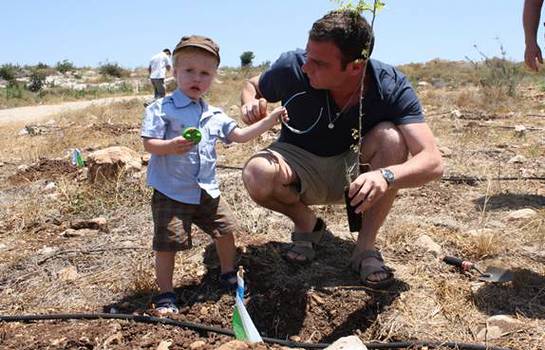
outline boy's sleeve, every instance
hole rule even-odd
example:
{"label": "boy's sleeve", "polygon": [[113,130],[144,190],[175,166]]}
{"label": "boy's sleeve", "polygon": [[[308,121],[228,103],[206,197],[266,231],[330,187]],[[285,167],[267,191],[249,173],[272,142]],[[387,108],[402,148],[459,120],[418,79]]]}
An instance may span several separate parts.
{"label": "boy's sleeve", "polygon": [[225,144],[229,144],[232,142],[228,140],[228,136],[234,129],[238,127],[237,123],[231,118],[224,114],[225,120],[223,124],[222,131],[222,136],[220,137],[221,141]]}
{"label": "boy's sleeve", "polygon": [[145,138],[149,138],[164,139],[164,135],[166,134],[166,130],[167,122],[162,116],[159,105],[155,104],[151,104],[145,111],[143,117],[141,132],[141,137]]}

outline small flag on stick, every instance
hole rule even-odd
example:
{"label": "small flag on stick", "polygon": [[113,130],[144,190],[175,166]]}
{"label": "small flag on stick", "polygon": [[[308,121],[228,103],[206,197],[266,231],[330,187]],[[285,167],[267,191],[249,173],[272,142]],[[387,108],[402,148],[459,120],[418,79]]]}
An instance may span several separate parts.
{"label": "small flag on stick", "polygon": [[235,306],[233,314],[232,323],[233,330],[235,334],[236,339],[254,343],[263,341],[252,320],[243,302],[243,298],[245,290],[243,274],[245,273],[241,265],[237,273],[237,286],[235,300]]}

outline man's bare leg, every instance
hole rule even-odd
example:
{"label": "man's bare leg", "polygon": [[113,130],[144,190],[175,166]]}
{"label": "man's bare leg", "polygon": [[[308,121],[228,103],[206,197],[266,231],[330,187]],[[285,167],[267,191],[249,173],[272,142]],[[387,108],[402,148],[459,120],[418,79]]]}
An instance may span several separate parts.
{"label": "man's bare leg", "polygon": [[[407,160],[408,153],[406,144],[399,130],[391,123],[387,122],[383,122],[374,127],[371,131],[366,134],[361,145],[361,156],[360,160],[362,164],[370,164],[372,171],[392,165],[401,163]],[[353,255],[365,250],[374,250],[377,234],[384,221],[391,209],[398,190],[391,189],[386,192],[381,199],[376,202],[373,206],[363,213],[362,227],[359,233],[357,243]],[[362,259],[361,265],[381,266],[383,263],[372,257]],[[388,274],[381,272],[372,274],[367,278],[371,281],[379,281],[388,277]]]}
{"label": "man's bare leg", "polygon": [[[293,185],[298,179],[295,173],[285,161],[279,153],[272,151],[267,151],[254,156],[246,165],[243,171],[243,180],[248,193],[257,204],[288,216],[294,224],[294,232],[311,232],[314,228],[317,219],[313,211],[306,205],[301,202],[299,194],[294,190]],[[288,259],[304,261],[305,257],[294,252],[288,252]]]}

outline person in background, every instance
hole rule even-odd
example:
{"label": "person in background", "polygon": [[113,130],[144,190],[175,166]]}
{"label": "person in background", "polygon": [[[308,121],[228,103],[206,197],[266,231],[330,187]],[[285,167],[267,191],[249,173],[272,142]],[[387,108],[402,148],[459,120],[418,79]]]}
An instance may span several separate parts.
{"label": "person in background", "polygon": [[154,90],[154,99],[164,98],[166,91],[165,84],[166,72],[171,70],[171,65],[170,59],[171,55],[171,50],[167,48],[152,57],[148,67],[149,77]]}
{"label": "person in background", "polygon": [[540,67],[543,63],[542,53],[537,41],[537,37],[541,11],[543,3],[543,0],[525,0],[523,11],[523,24],[525,40],[525,50],[524,57],[526,65],[532,70],[539,71]]}

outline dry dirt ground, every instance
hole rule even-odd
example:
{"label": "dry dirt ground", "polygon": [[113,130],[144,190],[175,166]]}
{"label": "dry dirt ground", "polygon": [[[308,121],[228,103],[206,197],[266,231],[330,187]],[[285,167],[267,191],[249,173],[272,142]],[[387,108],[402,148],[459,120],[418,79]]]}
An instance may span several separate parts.
{"label": "dry dirt ground", "polygon": [[[320,248],[315,261],[307,266],[292,266],[281,257],[289,243],[290,222],[282,216],[254,205],[244,189],[238,168],[254,152],[273,140],[277,129],[246,145],[219,146],[218,174],[224,198],[230,204],[242,227],[236,238],[248,285],[247,307],[262,336],[312,343],[329,343],[345,335],[358,335],[365,343],[426,340],[485,344],[520,349],[545,349],[545,140],[543,111],[539,109],[519,113],[466,110],[454,114],[450,105],[430,103],[435,95],[447,96],[453,91],[418,90],[425,103],[429,123],[437,137],[447,164],[446,178],[417,189],[402,189],[377,241],[387,261],[396,271],[396,282],[389,290],[377,293],[360,287],[357,277],[346,266],[357,236],[348,232],[345,209],[342,205],[320,206],[313,208],[327,223],[331,233]],[[149,302],[155,291],[151,245],[152,222],[149,206],[150,191],[145,185],[145,171],[94,185],[82,179],[82,171],[70,166],[66,149],[77,146],[86,151],[120,143],[144,154],[137,135],[143,106],[137,101],[54,116],[57,123],[46,135],[18,135],[21,124],[2,128],[3,140],[0,162],[0,315],[115,312],[141,315],[149,313]],[[73,320],[24,323],[0,323],[0,347],[4,349],[157,349],[162,340],[170,342],[170,349],[215,349],[231,340],[229,336],[166,325],[152,325],[120,320]],[[174,283],[182,312],[172,319],[230,329],[234,296],[219,289],[217,260],[210,239],[196,229],[193,249],[178,255]],[[482,267],[495,265],[513,269],[514,281],[504,284],[479,283],[474,275],[464,274],[446,265],[417,242],[425,235],[429,236],[447,254],[461,256],[477,262]],[[509,315],[516,323],[496,339],[482,339],[482,330],[487,328],[487,319],[494,315]],[[68,230],[76,220],[100,217],[107,219],[107,226],[99,229]],[[215,103],[235,114],[236,97],[224,101],[217,97]],[[519,220],[508,217],[514,211],[527,208],[532,210],[534,215]],[[523,93],[528,102],[543,100],[541,92],[531,89]],[[280,349],[281,345],[250,345],[250,349]],[[478,177],[485,181],[456,181],[455,176]],[[512,128],[520,123],[528,129],[521,132]],[[55,189],[45,187],[54,182]]]}
{"label": "dry dirt ground", "polygon": [[[57,104],[34,106],[22,107],[6,109],[0,109],[0,125],[16,122],[27,123],[36,123],[48,117],[71,111],[83,109],[93,105],[98,106],[111,104],[115,102],[126,101],[135,99],[135,96],[122,96],[120,97],[116,97],[104,98],[86,101],[65,102],[61,104]],[[149,97],[142,96],[140,98],[144,99]]]}

